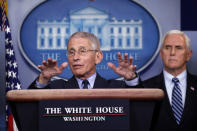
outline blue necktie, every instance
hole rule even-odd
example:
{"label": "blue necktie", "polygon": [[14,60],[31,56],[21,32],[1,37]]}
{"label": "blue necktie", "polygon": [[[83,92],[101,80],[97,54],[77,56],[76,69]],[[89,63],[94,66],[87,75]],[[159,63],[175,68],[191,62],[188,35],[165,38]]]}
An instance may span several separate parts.
{"label": "blue necktie", "polygon": [[182,114],[183,110],[182,95],[181,90],[178,83],[179,83],[179,80],[177,78],[173,78],[172,81],[174,83],[174,87],[172,93],[172,108],[174,115],[174,116],[176,119],[177,124],[180,124]]}
{"label": "blue necktie", "polygon": [[82,85],[83,83],[83,89],[88,89],[88,87],[89,81],[87,80],[83,80]]}

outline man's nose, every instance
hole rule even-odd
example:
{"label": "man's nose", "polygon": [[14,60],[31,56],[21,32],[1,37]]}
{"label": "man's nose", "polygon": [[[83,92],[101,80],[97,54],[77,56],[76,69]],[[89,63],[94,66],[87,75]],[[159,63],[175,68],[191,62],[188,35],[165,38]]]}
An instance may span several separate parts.
{"label": "man's nose", "polygon": [[170,53],[171,55],[175,55],[176,51],[176,49],[174,48],[172,48]]}
{"label": "man's nose", "polygon": [[74,54],[73,58],[74,60],[78,60],[80,58],[80,54],[76,51]]}

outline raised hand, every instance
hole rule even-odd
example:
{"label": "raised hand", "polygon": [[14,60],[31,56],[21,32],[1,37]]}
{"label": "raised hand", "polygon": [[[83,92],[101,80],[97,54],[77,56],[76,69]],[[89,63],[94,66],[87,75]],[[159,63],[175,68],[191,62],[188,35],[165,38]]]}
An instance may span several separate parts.
{"label": "raised hand", "polygon": [[53,76],[56,76],[62,73],[63,70],[67,67],[68,63],[66,62],[62,63],[58,68],[57,61],[55,60],[50,59],[52,58],[48,58],[48,61],[43,60],[42,65],[38,65],[38,67],[41,71],[41,73],[39,77],[38,82],[42,84],[47,84]]}
{"label": "raised hand", "polygon": [[113,68],[114,72],[123,77],[127,80],[131,80],[135,78],[136,77],[135,68],[136,70],[136,65],[132,65],[133,61],[133,58],[131,57],[128,58],[128,53],[125,53],[124,55],[124,59],[122,59],[121,54],[120,52],[117,53],[118,61],[118,67],[116,67],[113,63],[109,62],[108,61],[108,65],[112,70]]}

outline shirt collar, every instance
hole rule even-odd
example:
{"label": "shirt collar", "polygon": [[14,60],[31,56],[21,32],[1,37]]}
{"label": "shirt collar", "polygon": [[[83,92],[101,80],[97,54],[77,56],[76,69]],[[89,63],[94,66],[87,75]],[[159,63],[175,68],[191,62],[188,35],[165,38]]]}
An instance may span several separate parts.
{"label": "shirt collar", "polygon": [[[90,86],[89,84],[88,88],[91,89],[93,88],[96,77],[97,73],[96,75],[96,71],[94,74],[87,78],[87,81],[88,79]],[[80,89],[83,89],[82,84],[83,80],[82,80],[78,78],[76,78],[77,81]]]}
{"label": "shirt collar", "polygon": [[[183,82],[186,80],[187,76],[187,71],[185,70],[177,76],[176,77],[176,78],[178,78],[180,83],[182,84],[182,82]],[[164,69],[163,73],[164,71],[164,76],[165,80],[170,81],[172,81],[172,77],[173,78],[176,76],[174,76],[166,71]]]}

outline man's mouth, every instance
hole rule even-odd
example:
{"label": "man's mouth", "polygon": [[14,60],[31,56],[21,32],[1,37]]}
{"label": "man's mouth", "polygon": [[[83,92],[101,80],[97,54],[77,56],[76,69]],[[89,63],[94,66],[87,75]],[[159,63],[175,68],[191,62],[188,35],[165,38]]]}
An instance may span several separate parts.
{"label": "man's mouth", "polygon": [[176,62],[176,59],[169,59],[170,62]]}
{"label": "man's mouth", "polygon": [[80,64],[74,64],[72,67],[75,69],[79,69],[80,68],[84,66]]}

